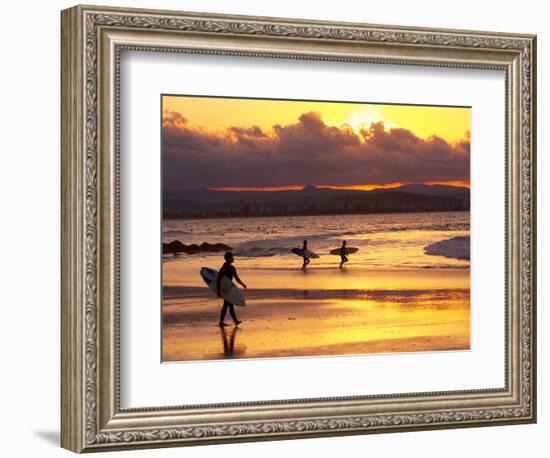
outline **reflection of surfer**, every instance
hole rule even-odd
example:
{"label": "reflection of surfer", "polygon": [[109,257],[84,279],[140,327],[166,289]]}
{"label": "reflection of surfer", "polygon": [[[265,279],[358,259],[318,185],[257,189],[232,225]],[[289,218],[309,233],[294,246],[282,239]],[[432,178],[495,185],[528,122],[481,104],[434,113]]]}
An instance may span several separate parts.
{"label": "reflection of surfer", "polygon": [[341,270],[346,262],[348,262],[348,258],[346,254],[346,243],[348,243],[344,240],[340,249],[340,253],[341,261],[339,267]]}
{"label": "reflection of surfer", "polygon": [[[233,278],[246,289],[246,285],[241,280],[238,275],[236,269],[232,264],[234,262],[234,258],[232,252],[226,252],[224,256],[225,262],[222,266],[217,277],[216,288],[217,293],[220,298],[222,297],[220,290],[221,279],[224,274],[231,282]],[[242,323],[237,318],[234,308],[234,305],[224,298],[224,302],[221,311],[219,324],[220,328],[227,325],[224,321],[227,310],[229,310],[230,315],[233,320],[235,325]]]}
{"label": "reflection of surfer", "polygon": [[310,258],[309,260],[308,253],[307,240],[304,240],[303,243],[303,254],[302,252],[303,257],[303,261],[302,270],[305,270],[307,265],[310,263]]}
{"label": "reflection of surfer", "polygon": [[240,328],[234,327],[230,335],[229,340],[225,329],[222,325],[222,337],[224,352],[224,356],[227,358],[231,358],[235,356],[235,339],[237,331]]}

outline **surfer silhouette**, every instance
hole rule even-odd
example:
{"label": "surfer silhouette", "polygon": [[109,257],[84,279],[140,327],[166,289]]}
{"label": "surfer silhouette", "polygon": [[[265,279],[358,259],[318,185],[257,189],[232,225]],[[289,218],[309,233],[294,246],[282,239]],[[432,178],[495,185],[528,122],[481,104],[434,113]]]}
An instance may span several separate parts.
{"label": "surfer silhouette", "polygon": [[[218,297],[222,298],[220,291],[221,280],[223,275],[231,281],[234,279],[246,289],[247,287],[238,276],[236,268],[232,264],[234,261],[234,255],[230,252],[225,252],[224,257],[225,261],[221,268],[217,277],[216,288]],[[229,326],[224,321],[228,309],[235,326],[243,322],[238,320],[234,309],[234,305],[225,299],[221,310],[219,324],[220,327]]]}
{"label": "surfer silhouette", "polygon": [[303,243],[303,261],[302,270],[305,270],[307,266],[310,262],[308,255],[307,240],[304,240]]}
{"label": "surfer silhouette", "polygon": [[347,262],[348,262],[348,258],[346,254],[346,246],[347,242],[344,240],[340,249],[340,253],[341,261],[339,267],[339,269],[342,269],[344,264]]}

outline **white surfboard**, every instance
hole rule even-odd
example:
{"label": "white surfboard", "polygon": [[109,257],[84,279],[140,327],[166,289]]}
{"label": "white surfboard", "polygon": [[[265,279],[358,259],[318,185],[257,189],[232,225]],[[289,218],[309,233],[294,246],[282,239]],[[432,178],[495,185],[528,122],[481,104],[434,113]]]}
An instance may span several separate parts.
{"label": "white surfboard", "polygon": [[[245,297],[239,288],[225,276],[222,276],[220,287],[220,293],[222,298],[235,305],[240,306],[246,306]],[[203,280],[210,289],[217,295],[217,277],[220,273],[213,269],[206,267],[201,267],[200,274]]]}
{"label": "white surfboard", "polygon": [[[304,250],[301,248],[294,248],[290,251],[298,256],[303,257],[304,257]],[[306,257],[309,258],[316,259],[314,258],[319,258],[319,255],[309,250],[306,250]]]}

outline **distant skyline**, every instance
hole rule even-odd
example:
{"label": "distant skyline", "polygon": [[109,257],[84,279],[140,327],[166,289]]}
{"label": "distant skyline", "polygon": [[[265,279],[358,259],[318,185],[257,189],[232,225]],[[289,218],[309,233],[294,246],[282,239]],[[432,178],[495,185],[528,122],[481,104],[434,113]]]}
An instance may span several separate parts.
{"label": "distant skyline", "polygon": [[470,187],[470,109],[461,107],[361,104],[353,103],[195,97],[187,96],[164,96],[162,126],[163,181],[164,189],[181,189],[204,188],[224,190],[281,190],[300,189],[305,185],[343,189],[368,190],[378,188],[390,188],[410,183],[441,184]]}

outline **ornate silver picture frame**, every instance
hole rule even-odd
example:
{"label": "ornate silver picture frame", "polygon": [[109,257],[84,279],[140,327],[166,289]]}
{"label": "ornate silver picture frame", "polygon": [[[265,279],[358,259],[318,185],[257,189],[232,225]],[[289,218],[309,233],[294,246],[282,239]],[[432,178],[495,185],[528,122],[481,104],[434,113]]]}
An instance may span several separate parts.
{"label": "ornate silver picture frame", "polygon": [[[535,200],[536,104],[536,36],[530,35],[358,24],[86,6],[78,6],[62,11],[62,152],[62,327],[61,446],[76,452],[85,452],[261,440],[267,440],[526,423],[536,422],[536,204]],[[127,50],[140,52],[181,53],[422,66],[504,71],[505,75],[505,184],[502,197],[506,201],[505,236],[505,298],[504,387],[470,390],[354,396],[342,392],[341,397],[309,398],[235,403],[179,405],[128,409],[121,407],[120,350],[120,254],[119,250],[120,104],[120,56]]]}

